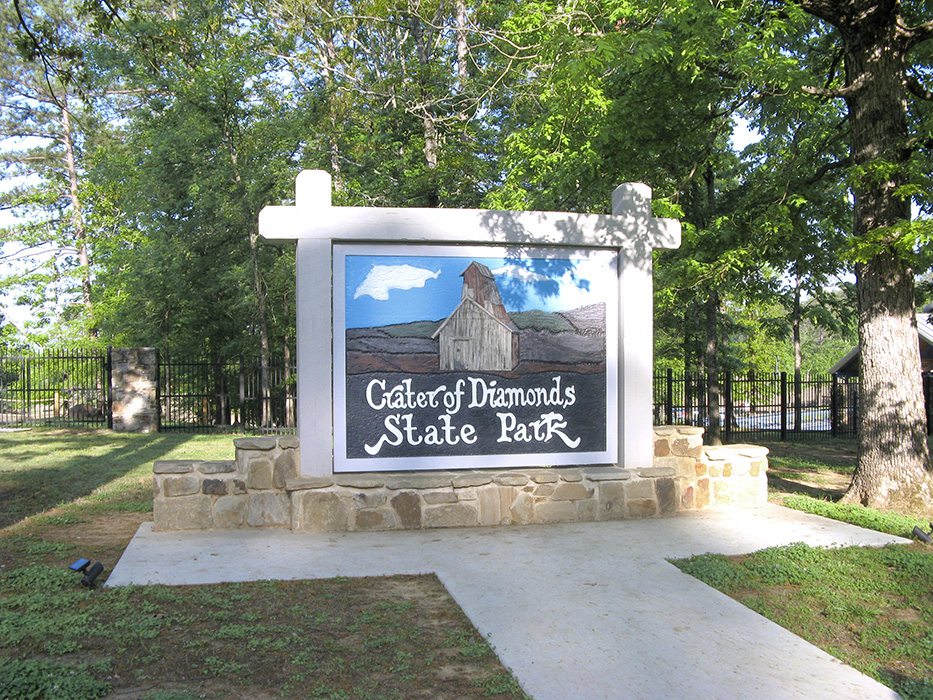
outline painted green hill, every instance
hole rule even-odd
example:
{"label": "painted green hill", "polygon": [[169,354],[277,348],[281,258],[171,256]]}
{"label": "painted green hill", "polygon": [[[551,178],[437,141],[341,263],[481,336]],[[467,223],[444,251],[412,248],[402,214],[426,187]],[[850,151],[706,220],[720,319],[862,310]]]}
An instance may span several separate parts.
{"label": "painted green hill", "polygon": [[513,323],[521,330],[537,330],[546,331],[554,333],[569,332],[574,332],[574,326],[560,313],[537,310],[529,310],[531,311],[517,312],[510,313]]}

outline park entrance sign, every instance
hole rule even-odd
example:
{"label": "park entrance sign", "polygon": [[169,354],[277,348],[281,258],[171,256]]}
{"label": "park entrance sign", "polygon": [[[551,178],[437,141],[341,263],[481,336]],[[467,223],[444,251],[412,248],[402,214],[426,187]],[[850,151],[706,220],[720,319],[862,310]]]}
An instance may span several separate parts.
{"label": "park entrance sign", "polygon": [[767,449],[748,445],[703,448],[701,427],[653,426],[652,252],[679,246],[679,222],[650,216],[650,189],[640,184],[620,185],[612,194],[612,215],[474,210],[332,207],[330,175],[306,170],[297,177],[295,206],[268,206],[260,213],[259,232],[268,239],[297,240],[298,435],[237,438],[234,461],[170,460],[154,464],[153,518],[157,531],[284,527],[307,533],[591,522],[650,517],[731,505],[757,505],[767,502]]}
{"label": "park entrance sign", "polygon": [[267,239],[297,239],[298,386],[301,471],[303,476],[328,476],[332,473],[605,464],[634,468],[652,465],[652,250],[679,246],[680,223],[650,215],[650,189],[631,183],[614,190],[612,215],[474,210],[331,207],[329,174],[304,170],[296,181],[296,206],[269,206],[260,213],[260,233]]}

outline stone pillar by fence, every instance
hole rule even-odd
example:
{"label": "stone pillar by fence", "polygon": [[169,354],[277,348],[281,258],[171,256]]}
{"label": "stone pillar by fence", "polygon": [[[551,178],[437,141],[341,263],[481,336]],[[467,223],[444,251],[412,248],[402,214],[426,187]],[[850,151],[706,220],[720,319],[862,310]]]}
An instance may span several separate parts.
{"label": "stone pillar by fence", "polygon": [[115,348],[110,351],[111,371],[111,394],[112,426],[114,431],[144,433],[157,432],[159,428],[158,389],[158,351],[154,348]]}

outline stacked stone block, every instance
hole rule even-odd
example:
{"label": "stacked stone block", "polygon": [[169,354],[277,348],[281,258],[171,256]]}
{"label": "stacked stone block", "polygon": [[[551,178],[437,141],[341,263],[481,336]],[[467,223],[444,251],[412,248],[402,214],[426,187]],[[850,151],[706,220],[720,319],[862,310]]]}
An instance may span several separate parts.
{"label": "stacked stone block", "polygon": [[156,530],[209,529],[226,529],[248,527],[288,527],[291,519],[290,498],[285,489],[285,481],[297,477],[299,469],[298,442],[294,436],[246,438],[234,440],[236,459],[232,461],[157,461],[154,466],[154,520]]}
{"label": "stacked stone block", "polygon": [[712,447],[703,445],[703,429],[689,426],[661,426],[655,428],[655,465],[672,468],[676,471],[677,492],[680,499],[680,510],[702,509],[712,506],[752,506],[767,502],[767,448],[742,444]]}
{"label": "stacked stone block", "polygon": [[252,527],[287,527],[300,531],[328,532],[515,525],[599,521],[652,517],[721,506],[751,506],[767,501],[767,449],[754,446],[703,447],[701,428],[669,426],[655,428],[655,464],[640,470],[603,466],[494,470],[343,474],[332,477],[299,477],[298,442],[293,436],[237,439],[235,462],[156,462],[155,525],[161,530]]}

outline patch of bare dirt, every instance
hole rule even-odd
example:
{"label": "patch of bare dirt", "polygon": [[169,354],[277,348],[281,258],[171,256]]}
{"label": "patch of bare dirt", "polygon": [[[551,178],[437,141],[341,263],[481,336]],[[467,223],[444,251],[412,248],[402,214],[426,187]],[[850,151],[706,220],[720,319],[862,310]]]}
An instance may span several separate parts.
{"label": "patch of bare dirt", "polygon": [[769,486],[783,495],[790,494],[801,494],[823,499],[828,498],[835,501],[843,495],[848,487],[852,477],[848,475],[830,471],[817,471],[782,469],[769,471],[768,476]]}
{"label": "patch of bare dirt", "polygon": [[92,517],[85,522],[67,526],[45,527],[42,537],[54,541],[71,543],[80,549],[89,552],[83,556],[103,562],[108,572],[112,569],[141,524],[152,519],[151,513],[128,512],[117,512]]}

